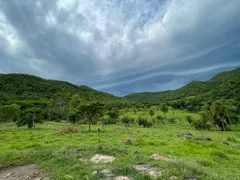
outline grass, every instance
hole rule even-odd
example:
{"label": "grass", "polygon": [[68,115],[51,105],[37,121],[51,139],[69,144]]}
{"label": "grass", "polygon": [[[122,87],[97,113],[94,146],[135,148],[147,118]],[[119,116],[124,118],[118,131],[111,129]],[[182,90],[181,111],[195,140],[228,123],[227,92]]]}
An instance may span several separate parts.
{"label": "grass", "polygon": [[[160,124],[156,127],[152,128],[142,128],[135,126],[131,127],[127,130],[124,126],[117,125],[106,126],[102,129],[101,125],[93,125],[93,132],[88,132],[88,127],[84,125],[80,125],[73,133],[58,133],[71,126],[66,123],[45,123],[41,125],[37,125],[37,129],[31,130],[24,127],[18,128],[13,124],[0,124],[0,168],[29,163],[36,163],[41,167],[43,171],[48,171],[52,173],[52,178],[61,180],[74,179],[85,179],[87,180],[96,179],[91,173],[96,170],[102,170],[106,168],[111,168],[116,175],[127,175],[132,177],[137,180],[151,179],[145,175],[137,173],[132,166],[139,164],[150,164],[163,170],[162,176],[158,179],[168,179],[172,176],[176,176],[180,179],[188,179],[192,177],[205,180],[210,179],[239,179],[240,175],[240,131],[221,132],[211,131],[197,131],[191,127],[184,121],[184,117],[189,114],[178,111],[172,112],[170,111],[167,116],[182,119],[181,123],[175,124]],[[79,159],[89,159],[97,153],[118,157],[113,163],[105,164],[98,164],[82,161]],[[170,162],[152,160],[150,156],[155,153],[169,157],[176,161]],[[127,115],[137,117],[139,114],[147,116],[147,112],[126,112]],[[193,139],[189,140],[185,140],[181,137],[188,132],[193,133]],[[211,138],[212,142],[202,140],[200,136],[205,136]],[[129,137],[132,143],[127,145],[123,142]],[[97,133],[97,128],[101,128],[101,133]],[[198,114],[190,114],[196,118]]]}

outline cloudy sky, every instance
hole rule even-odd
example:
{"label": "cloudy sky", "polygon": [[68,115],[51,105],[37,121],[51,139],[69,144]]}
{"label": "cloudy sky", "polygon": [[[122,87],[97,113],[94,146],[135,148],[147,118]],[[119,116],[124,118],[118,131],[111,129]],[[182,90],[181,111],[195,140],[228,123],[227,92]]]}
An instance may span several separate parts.
{"label": "cloudy sky", "polygon": [[123,95],[134,92],[151,91],[159,91],[178,88],[193,80],[206,80],[221,71],[234,69],[240,65],[240,0],[0,0],[0,73],[27,73],[50,79],[65,80],[80,85],[87,85],[93,88],[118,95]]}

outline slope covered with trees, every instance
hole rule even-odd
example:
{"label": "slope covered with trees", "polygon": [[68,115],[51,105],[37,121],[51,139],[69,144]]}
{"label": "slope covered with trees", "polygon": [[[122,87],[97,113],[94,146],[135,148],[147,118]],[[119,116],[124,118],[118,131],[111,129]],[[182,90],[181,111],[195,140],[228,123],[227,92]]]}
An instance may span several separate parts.
{"label": "slope covered with trees", "polygon": [[[17,126],[21,126],[26,125],[30,128],[34,127],[36,123],[42,122],[45,120],[52,121],[56,121],[67,120],[71,121],[73,117],[77,120],[81,114],[80,105],[85,105],[99,102],[103,103],[107,107],[117,107],[126,106],[127,101],[122,98],[114,96],[110,94],[98,91],[90,88],[86,86],[79,86],[71,84],[67,82],[51,80],[46,80],[35,76],[20,74],[0,74],[0,122],[9,122],[14,121]],[[77,103],[76,107],[72,107],[71,101],[76,100],[77,96]]]}
{"label": "slope covered with trees", "polygon": [[124,97],[128,100],[145,103],[153,103],[159,104],[159,102],[166,102],[186,99],[190,98],[200,98],[203,100],[215,100],[220,98],[227,99],[234,99],[239,101],[240,99],[240,68],[234,69],[236,70],[221,73],[215,76],[211,79],[210,80],[205,82],[197,81],[193,81],[185,86],[176,90],[171,91],[157,92],[149,93],[151,92],[139,93],[131,94]]}
{"label": "slope covered with trees", "polygon": [[122,101],[122,99],[113,95],[95,90],[90,88],[86,86],[78,86],[67,82],[52,80],[46,80],[35,76],[22,74],[0,74],[0,98],[1,102],[6,101],[11,101],[32,100],[32,101],[36,100],[47,99],[45,100],[56,99],[60,99],[69,100],[73,94],[79,94],[82,101],[92,101],[113,102],[117,102]]}

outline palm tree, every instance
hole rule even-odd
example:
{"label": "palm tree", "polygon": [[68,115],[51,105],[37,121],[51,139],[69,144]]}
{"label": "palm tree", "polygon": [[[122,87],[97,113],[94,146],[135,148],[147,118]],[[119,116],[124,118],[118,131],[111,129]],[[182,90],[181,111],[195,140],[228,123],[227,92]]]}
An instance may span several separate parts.
{"label": "palm tree", "polygon": [[212,119],[213,121],[216,125],[221,127],[223,131],[225,131],[228,124],[231,123],[230,114],[232,112],[233,108],[227,101],[222,100],[218,100],[218,101],[213,102],[210,107],[210,112],[212,116]]}

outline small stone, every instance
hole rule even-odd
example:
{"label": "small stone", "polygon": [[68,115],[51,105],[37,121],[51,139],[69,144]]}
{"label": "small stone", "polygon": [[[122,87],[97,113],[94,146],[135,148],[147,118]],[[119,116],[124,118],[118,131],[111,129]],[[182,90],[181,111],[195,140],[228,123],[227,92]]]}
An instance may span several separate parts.
{"label": "small stone", "polygon": [[2,177],[5,178],[10,177],[13,173],[10,173],[4,176]]}
{"label": "small stone", "polygon": [[151,176],[152,178],[156,178],[162,175],[161,174],[161,173],[157,171],[153,170],[151,170],[148,172],[149,176]]}
{"label": "small stone", "polygon": [[114,176],[114,174],[113,174],[111,169],[105,169],[101,171],[94,171],[92,174],[98,178],[113,178]]}
{"label": "small stone", "polygon": [[127,138],[124,142],[125,145],[129,145],[132,144],[132,140],[129,138]]}
{"label": "small stone", "polygon": [[134,167],[136,170],[137,171],[141,173],[146,173],[153,178],[157,178],[157,177],[161,176],[161,169],[152,167],[151,165],[135,165]]}
{"label": "small stone", "polygon": [[124,176],[118,176],[114,179],[117,180],[134,180],[130,177]]}
{"label": "small stone", "polygon": [[92,162],[99,163],[106,163],[114,161],[116,158],[112,156],[108,156],[99,154],[97,154],[93,156],[90,161]]}
{"label": "small stone", "polygon": [[169,161],[172,160],[170,158],[158,155],[159,154],[154,154],[150,157],[155,160]]}
{"label": "small stone", "polygon": [[201,139],[204,140],[208,141],[212,141],[212,139],[208,137],[204,136],[202,136]]}
{"label": "small stone", "polygon": [[82,162],[88,162],[88,159],[82,158],[78,159]]}
{"label": "small stone", "polygon": [[188,133],[184,135],[183,138],[185,140],[194,138],[192,137],[194,136],[190,133]]}
{"label": "small stone", "polygon": [[176,180],[179,179],[175,176],[172,176],[168,179],[171,180]]}

